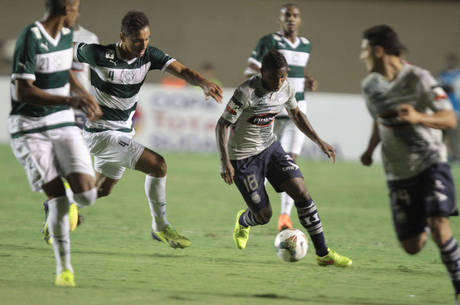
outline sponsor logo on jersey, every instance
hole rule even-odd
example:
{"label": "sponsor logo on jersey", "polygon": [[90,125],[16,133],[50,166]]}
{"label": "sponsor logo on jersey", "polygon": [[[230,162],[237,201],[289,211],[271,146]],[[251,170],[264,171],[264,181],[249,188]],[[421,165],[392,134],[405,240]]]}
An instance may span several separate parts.
{"label": "sponsor logo on jersey", "polygon": [[268,126],[271,124],[273,124],[275,117],[278,113],[266,113],[264,114],[256,115],[249,118],[247,121],[252,124],[263,127]]}
{"label": "sponsor logo on jersey", "polygon": [[437,86],[437,87],[432,88],[432,91],[434,96],[434,100],[437,101],[447,99],[447,95],[444,90],[440,87]]}

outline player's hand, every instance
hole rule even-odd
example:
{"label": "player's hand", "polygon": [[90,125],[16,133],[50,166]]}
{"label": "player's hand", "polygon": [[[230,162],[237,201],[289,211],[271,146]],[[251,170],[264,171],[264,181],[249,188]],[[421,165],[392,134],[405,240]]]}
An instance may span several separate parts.
{"label": "player's hand", "polygon": [[416,111],[412,105],[406,104],[400,104],[402,105],[398,105],[396,109],[398,116],[402,121],[407,122],[411,124],[418,124],[420,121],[420,117],[419,112]]}
{"label": "player's hand", "polygon": [[204,92],[206,100],[208,100],[209,96],[210,96],[216,100],[218,104],[222,103],[223,93],[222,89],[216,84],[212,82],[206,80],[203,85],[202,88]]}
{"label": "player's hand", "polygon": [[96,120],[101,117],[103,113],[94,97],[88,94],[89,95],[71,97],[70,102],[70,106],[73,108],[79,109],[83,111],[89,120],[93,121]]}
{"label": "player's hand", "polygon": [[232,165],[229,161],[222,161],[221,164],[221,168],[220,173],[221,177],[225,182],[226,183],[230,185],[233,183],[234,173],[234,169]]}
{"label": "player's hand", "polygon": [[372,152],[370,152],[366,150],[361,156],[360,159],[361,163],[365,166],[369,166],[373,163]]}
{"label": "player's hand", "polygon": [[305,88],[309,91],[313,92],[317,90],[319,85],[319,82],[311,76],[305,75]]}
{"label": "player's hand", "polygon": [[320,140],[318,144],[321,149],[328,157],[334,164],[336,160],[336,154],[334,148],[329,144],[321,140]]}

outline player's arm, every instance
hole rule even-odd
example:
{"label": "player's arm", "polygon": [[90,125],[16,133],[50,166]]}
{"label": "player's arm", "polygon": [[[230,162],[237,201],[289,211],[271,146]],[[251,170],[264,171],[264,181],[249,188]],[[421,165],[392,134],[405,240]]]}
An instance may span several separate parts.
{"label": "player's arm", "polygon": [[216,141],[220,157],[221,167],[220,174],[223,180],[229,185],[233,183],[234,169],[230,161],[228,150],[228,144],[227,146],[229,135],[230,129],[232,124],[221,116],[217,123],[215,130],[216,137]]}
{"label": "player's arm", "polygon": [[362,164],[366,166],[370,166],[371,165],[373,161],[372,157],[375,149],[380,142],[380,137],[378,131],[378,124],[376,120],[374,120],[372,128],[372,132],[368,143],[368,146],[365,152],[361,155],[360,159]]}
{"label": "player's arm", "polygon": [[195,86],[199,86],[203,89],[206,99],[210,96],[215,99],[218,103],[222,103],[223,92],[219,85],[204,78],[196,71],[185,66],[181,63],[176,60],[167,66],[166,71],[176,76],[185,80],[190,84]]}
{"label": "player's arm", "polygon": [[68,96],[52,95],[34,85],[33,80],[25,79],[15,79],[16,84],[18,101],[36,105],[47,106],[66,105],[76,109],[80,109],[86,113],[89,119],[93,120],[98,118],[102,113],[98,105],[93,104],[95,101],[83,96],[76,96],[72,97]]}
{"label": "player's arm", "polygon": [[402,104],[397,107],[397,111],[398,115],[402,120],[411,124],[421,124],[427,127],[438,129],[455,128],[457,123],[456,120],[455,112],[450,109],[441,110],[433,113],[424,113],[416,111],[412,105],[406,104]]}
{"label": "player's arm", "polygon": [[79,107],[86,115],[89,120],[94,120],[100,118],[103,114],[96,100],[81,84],[73,73],[74,72],[69,72],[69,76],[70,90],[76,95],[82,97],[82,103]]}
{"label": "player's arm", "polygon": [[306,116],[297,106],[296,108],[288,110],[289,115],[297,127],[308,137],[321,148],[321,149],[335,164],[335,159],[336,155],[334,150],[332,146],[322,140],[313,128]]}

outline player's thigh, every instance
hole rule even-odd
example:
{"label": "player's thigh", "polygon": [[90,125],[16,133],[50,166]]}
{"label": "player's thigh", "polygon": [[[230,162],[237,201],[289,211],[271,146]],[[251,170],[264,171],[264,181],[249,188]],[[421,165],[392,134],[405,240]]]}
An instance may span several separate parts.
{"label": "player's thigh", "polygon": [[[290,192],[295,195],[294,200],[301,195],[299,194],[306,192],[305,186],[299,184],[300,180],[291,180],[295,178],[299,178],[303,181],[303,176],[299,167],[290,155],[284,151],[279,142],[275,141],[268,149],[270,154],[269,158],[270,162],[268,166],[266,175],[268,180],[277,192],[281,192],[288,191],[288,194],[292,197],[289,193]],[[282,185],[287,183],[290,187],[289,190],[285,189],[287,187]]]}
{"label": "player's thigh", "polygon": [[53,134],[57,139],[54,144],[54,153],[63,176],[65,176],[69,183],[73,192],[76,193],[87,191],[95,187],[94,171],[92,167],[90,155],[89,151],[81,135],[81,131],[76,127],[66,127],[61,130],[56,130]]}
{"label": "player's thigh", "polygon": [[390,199],[393,222],[397,237],[401,241],[403,241],[415,238],[424,232],[427,225],[426,220],[426,216],[423,207],[423,196],[420,190],[420,176],[400,181],[389,181],[388,185],[390,192]]}
{"label": "player's thigh", "polygon": [[41,191],[43,185],[52,181],[58,177],[60,177],[60,170],[57,165],[54,152],[54,144],[48,136],[46,132],[42,133],[35,133],[27,134],[11,140],[11,145],[14,155],[25,169],[29,183],[33,191]]}
{"label": "player's thigh", "polygon": [[159,154],[147,148],[145,148],[139,159],[136,164],[135,169],[151,175],[157,177],[163,177],[166,175],[167,169],[166,163],[163,157]]}
{"label": "player's thigh", "polygon": [[255,213],[267,209],[267,206],[270,206],[268,195],[266,191],[264,182],[265,178],[264,172],[265,172],[263,160],[257,159],[257,155],[256,157],[251,157],[241,160],[231,160],[232,164],[235,170],[234,182],[244,199],[249,208]]}
{"label": "player's thigh", "polygon": [[423,190],[423,208],[427,217],[447,217],[458,214],[456,199],[456,193],[454,181],[451,173],[450,166],[446,163],[440,163],[432,166],[422,173],[422,181],[420,186],[420,190]]}

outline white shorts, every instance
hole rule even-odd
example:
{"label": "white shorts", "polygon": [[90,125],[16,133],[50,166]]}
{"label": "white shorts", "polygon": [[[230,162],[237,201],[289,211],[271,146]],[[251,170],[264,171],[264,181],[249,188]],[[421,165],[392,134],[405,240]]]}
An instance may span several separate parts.
{"label": "white shorts", "polygon": [[[274,128],[274,132],[281,144],[284,150],[288,153],[298,155],[301,153],[306,137],[306,135],[300,131],[291,119],[287,117],[283,117],[275,119]],[[300,110],[305,113],[307,108],[306,101],[304,100],[302,101],[298,101],[298,105]]]}
{"label": "white shorts", "polygon": [[91,163],[90,155],[87,147],[84,142],[79,127],[70,126],[50,130],[38,133],[30,133],[11,140],[11,145],[14,155],[25,169],[30,184],[33,191],[40,191],[43,185],[51,181],[60,176],[65,177],[72,173],[81,173],[88,174],[94,177],[94,172]]}
{"label": "white shorts", "polygon": [[91,133],[92,132],[83,131],[83,136],[89,148],[90,152],[94,157],[94,162],[95,170],[100,173],[109,178],[118,180],[121,179],[126,168],[134,169],[136,164],[144,150],[145,147],[141,144],[132,139],[132,134],[116,131],[107,131]]}

